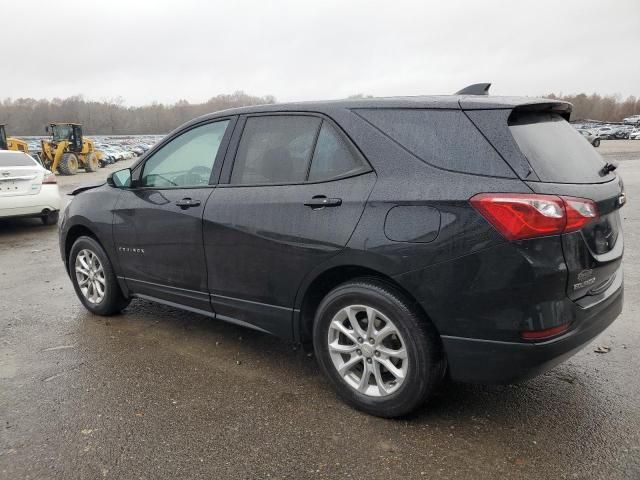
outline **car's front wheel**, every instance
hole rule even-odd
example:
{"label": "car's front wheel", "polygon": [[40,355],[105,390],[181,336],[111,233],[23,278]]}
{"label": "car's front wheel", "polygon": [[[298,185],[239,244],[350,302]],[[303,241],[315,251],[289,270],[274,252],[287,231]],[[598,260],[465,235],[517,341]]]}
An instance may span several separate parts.
{"label": "car's front wheel", "polygon": [[72,282],[77,295],[86,308],[93,313],[100,315],[112,315],[118,313],[128,305],[129,299],[125,298],[119,286],[109,258],[100,244],[93,238],[86,236],[81,236],[76,240],[71,249],[68,261],[68,266]]}
{"label": "car's front wheel", "polygon": [[593,146],[597,148],[598,146],[599,148],[601,141],[600,143],[600,139],[595,139],[593,143]]}
{"label": "car's front wheel", "polygon": [[435,389],[444,372],[444,360],[438,335],[435,329],[401,292],[394,287],[376,279],[360,279],[340,285],[330,292],[319,305],[315,318],[313,336],[315,353],[321,367],[340,397],[355,408],[377,416],[386,417],[396,417],[407,414],[422,404]]}

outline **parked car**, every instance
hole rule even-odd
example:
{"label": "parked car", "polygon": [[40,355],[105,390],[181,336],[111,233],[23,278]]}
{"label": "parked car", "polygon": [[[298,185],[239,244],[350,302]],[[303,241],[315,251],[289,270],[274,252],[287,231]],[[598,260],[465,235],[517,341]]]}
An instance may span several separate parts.
{"label": "parked car", "polygon": [[55,175],[46,169],[32,157],[22,152],[0,150],[0,218],[19,217],[39,217],[45,225],[53,225],[57,223],[61,204],[61,200]]}
{"label": "parked car", "polygon": [[636,125],[640,125],[640,115],[632,115],[634,116],[627,117],[623,119],[623,123],[627,124]]}
{"label": "parked car", "polygon": [[507,383],[539,374],[568,358],[611,324],[621,311],[623,298],[621,207],[626,199],[618,173],[567,122],[572,105],[558,100],[471,95],[369,99],[246,107],[211,114],[187,123],[159,143],[133,167],[112,174],[105,185],[77,190],[60,223],[60,253],[79,299],[89,311],[103,316],[118,313],[136,296],[283,337],[312,348],[323,372],[339,395],[352,406],[377,416],[394,417],[411,412],[435,391],[446,371],[453,380],[484,383]]}
{"label": "parked car", "polygon": [[640,128],[635,128],[635,129],[631,131],[629,135],[629,139],[634,140],[640,140]]}
{"label": "parked car", "polygon": [[634,128],[630,125],[617,125],[612,127],[609,135],[610,139],[615,139],[619,140],[628,138],[629,132]]}
{"label": "parked car", "polygon": [[593,132],[589,130],[583,129],[579,129],[578,132],[591,144],[595,147],[599,147],[601,142],[599,136]]}
{"label": "parked car", "polygon": [[617,131],[617,128],[612,126],[606,126],[604,127],[600,127],[600,128],[596,130],[596,134],[602,139],[610,140],[611,139],[615,139],[615,135]]}

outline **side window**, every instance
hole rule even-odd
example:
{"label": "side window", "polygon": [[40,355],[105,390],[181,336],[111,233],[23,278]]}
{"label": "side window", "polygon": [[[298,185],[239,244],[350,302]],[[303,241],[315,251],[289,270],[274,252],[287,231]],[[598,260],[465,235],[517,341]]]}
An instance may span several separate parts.
{"label": "side window", "polygon": [[319,134],[308,177],[308,181],[316,181],[327,180],[357,172],[362,169],[364,164],[359,155],[342,137],[329,122],[324,121]]}
{"label": "side window", "polygon": [[301,183],[305,181],[310,160],[321,120],[311,116],[278,115],[272,116],[249,117],[246,122],[235,159],[231,179],[231,184]]}
{"label": "side window", "polygon": [[512,178],[513,172],[488,141],[465,114],[462,110],[430,109],[363,109],[356,111],[359,115],[394,141],[423,161],[436,167],[460,172]]}
{"label": "side window", "polygon": [[229,121],[225,120],[204,125],[194,128],[184,133],[167,144],[146,161],[141,179],[141,186],[162,188],[173,187],[191,187],[208,185],[217,153]]}

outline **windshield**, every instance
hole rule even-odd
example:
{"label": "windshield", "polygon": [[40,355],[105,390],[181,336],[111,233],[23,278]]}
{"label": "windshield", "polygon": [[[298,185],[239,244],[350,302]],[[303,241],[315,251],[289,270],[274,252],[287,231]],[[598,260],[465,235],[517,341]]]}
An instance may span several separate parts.
{"label": "windshield", "polygon": [[12,151],[2,151],[0,154],[0,167],[32,167],[36,165],[35,160],[29,156],[25,154]]}
{"label": "windshield", "polygon": [[602,158],[590,143],[584,141],[576,130],[560,115],[552,113],[529,113],[524,114],[509,122],[509,128],[520,149],[542,182],[561,183],[601,183],[611,180],[615,174],[610,173],[602,177],[600,173],[604,165]]}
{"label": "windshield", "polygon": [[53,140],[56,141],[66,140],[70,140],[72,135],[72,127],[68,125],[56,125],[52,127],[53,136]]}

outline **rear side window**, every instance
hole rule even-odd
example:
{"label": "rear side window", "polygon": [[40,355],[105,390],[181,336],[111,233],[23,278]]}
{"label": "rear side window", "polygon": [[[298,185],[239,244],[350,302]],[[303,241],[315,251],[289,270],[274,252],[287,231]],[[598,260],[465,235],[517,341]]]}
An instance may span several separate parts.
{"label": "rear side window", "polygon": [[613,178],[613,173],[606,177],[599,175],[603,165],[602,159],[591,144],[585,141],[577,131],[560,115],[552,113],[525,113],[509,120],[509,129],[519,147],[542,182],[559,183],[599,183]]}
{"label": "rear side window", "polygon": [[357,173],[366,165],[358,153],[335,129],[329,122],[323,121],[317,142],[308,177],[308,181],[322,181]]}
{"label": "rear side window", "polygon": [[356,111],[359,115],[422,161],[439,168],[466,173],[513,178],[514,173],[461,110],[427,109],[363,109]]}
{"label": "rear side window", "polygon": [[36,161],[26,154],[6,151],[7,152],[0,152],[0,167],[32,167],[38,164]]}
{"label": "rear side window", "polygon": [[249,117],[246,122],[235,159],[231,179],[231,184],[303,183],[306,179],[309,165],[322,119],[310,116],[277,115],[279,116],[270,116]]}

